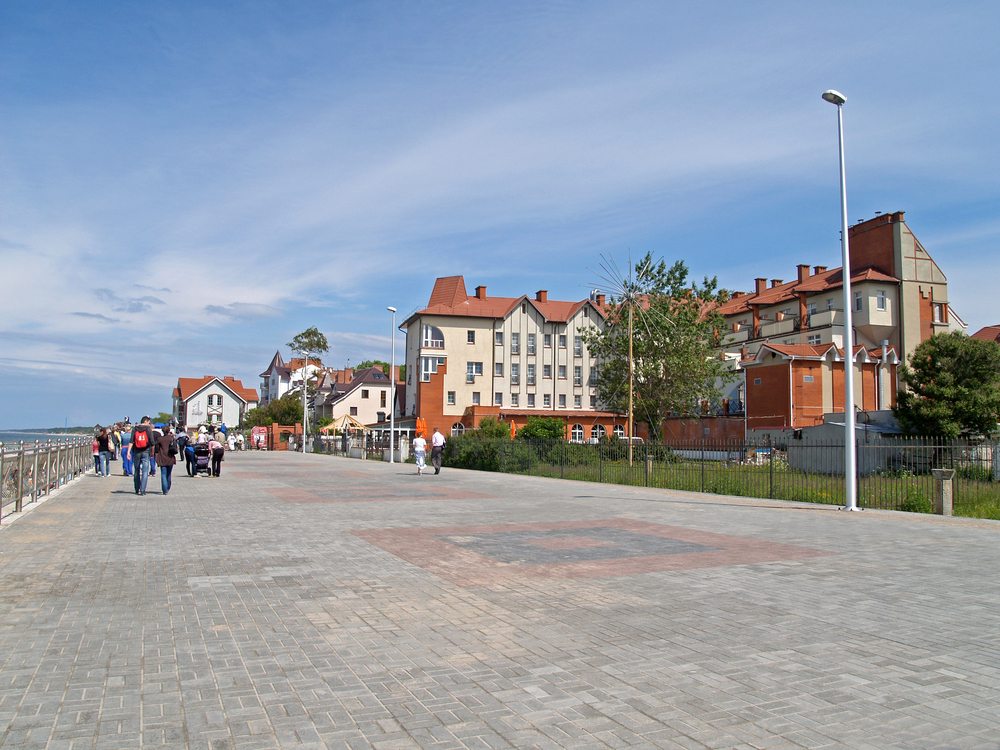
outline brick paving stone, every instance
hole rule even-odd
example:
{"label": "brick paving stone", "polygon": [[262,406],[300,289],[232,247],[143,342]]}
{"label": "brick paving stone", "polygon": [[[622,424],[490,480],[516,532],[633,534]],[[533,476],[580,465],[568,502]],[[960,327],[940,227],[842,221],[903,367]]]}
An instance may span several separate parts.
{"label": "brick paving stone", "polygon": [[177,476],[170,496],[134,496],[125,477],[98,484],[83,478],[0,528],[0,748],[245,748],[388,748],[976,748],[1000,748],[1000,634],[996,627],[1000,523],[877,512],[841,513],[826,507],[452,470],[418,479],[410,467],[319,456],[257,452],[228,455],[221,480]]}

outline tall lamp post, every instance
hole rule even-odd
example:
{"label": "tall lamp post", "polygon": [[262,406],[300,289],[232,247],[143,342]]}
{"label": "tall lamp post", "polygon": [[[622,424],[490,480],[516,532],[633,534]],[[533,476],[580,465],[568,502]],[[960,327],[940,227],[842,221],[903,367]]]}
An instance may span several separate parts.
{"label": "tall lamp post", "polygon": [[307,419],[308,415],[307,408],[307,393],[308,371],[308,361],[310,352],[306,350],[303,368],[303,380],[302,384],[303,390],[303,420],[302,424],[303,428],[301,453],[306,453],[306,440],[308,425]]}
{"label": "tall lamp post", "polygon": [[395,427],[394,413],[395,409],[395,388],[394,345],[395,321],[396,308],[391,306],[386,309],[392,313],[391,345],[390,380],[390,430],[389,463],[394,463],[394,449]]}
{"label": "tall lamp post", "polygon": [[856,472],[856,449],[855,438],[856,424],[854,388],[853,333],[850,254],[849,247],[842,107],[847,100],[842,94],[834,90],[828,90],[821,95],[824,100],[837,106],[838,116],[841,202],[844,320],[845,382],[845,486],[846,501],[844,510],[853,511],[858,510],[857,501]]}

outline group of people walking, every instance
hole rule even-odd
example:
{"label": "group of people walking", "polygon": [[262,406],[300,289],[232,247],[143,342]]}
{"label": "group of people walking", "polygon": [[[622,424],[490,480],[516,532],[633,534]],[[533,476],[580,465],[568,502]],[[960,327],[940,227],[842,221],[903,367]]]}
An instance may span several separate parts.
{"label": "group of people walking", "polygon": [[[444,437],[436,427],[431,438],[431,461],[434,468],[434,474],[440,474],[442,455],[445,442]],[[417,474],[422,475],[424,467],[426,469],[426,451],[427,441],[422,434],[418,434],[414,439],[412,445],[417,468]]]}
{"label": "group of people walking", "polygon": [[224,426],[215,426],[211,433],[204,425],[191,436],[181,425],[175,430],[171,424],[153,425],[149,416],[144,416],[138,425],[133,426],[128,421],[107,427],[98,427],[93,443],[96,475],[104,477],[110,476],[110,462],[116,460],[120,452],[123,474],[133,477],[135,495],[145,495],[149,476],[155,476],[159,469],[162,494],[167,495],[172,487],[172,471],[180,455],[184,455],[188,476],[197,475],[194,444],[206,444],[211,462],[210,476],[219,477],[227,443],[235,446],[240,442],[235,435],[227,439]]}

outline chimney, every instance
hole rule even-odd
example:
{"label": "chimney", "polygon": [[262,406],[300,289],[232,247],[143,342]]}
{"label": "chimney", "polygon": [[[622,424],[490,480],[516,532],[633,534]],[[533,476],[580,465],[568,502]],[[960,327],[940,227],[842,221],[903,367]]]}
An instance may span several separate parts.
{"label": "chimney", "polygon": [[766,278],[759,277],[755,279],[755,291],[757,295],[762,294],[766,290],[766,286],[767,282]]}
{"label": "chimney", "polygon": [[605,304],[605,295],[599,292],[596,296],[596,303],[597,307],[603,307]]}
{"label": "chimney", "polygon": [[779,286],[783,284],[783,280],[781,279],[771,279],[771,288],[774,288]]}
{"label": "chimney", "polygon": [[814,274],[819,274],[823,273],[827,271],[827,267],[825,266],[815,266],[814,269]]}
{"label": "chimney", "polygon": [[476,286],[475,293],[476,298],[482,300],[486,298],[486,286],[484,285]]}
{"label": "chimney", "polygon": [[744,296],[744,292],[740,291],[735,291],[731,293],[731,297],[732,299],[736,299],[741,297]]}
{"label": "chimney", "polygon": [[540,290],[536,292],[536,301],[543,303],[547,302],[547,290]]}
{"label": "chimney", "polygon": [[807,264],[797,264],[798,276],[798,282],[801,283],[806,280],[810,276],[809,272],[810,266]]}

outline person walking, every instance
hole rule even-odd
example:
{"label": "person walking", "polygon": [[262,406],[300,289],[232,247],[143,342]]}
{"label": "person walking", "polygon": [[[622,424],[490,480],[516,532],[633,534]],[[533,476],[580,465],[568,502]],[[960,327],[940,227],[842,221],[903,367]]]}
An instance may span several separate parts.
{"label": "person walking", "polygon": [[221,472],[221,463],[223,460],[225,449],[222,443],[213,436],[208,445],[212,455],[211,464],[211,476],[218,478]]}
{"label": "person walking", "polygon": [[150,471],[150,460],[155,440],[148,416],[144,416],[137,427],[133,430],[132,439],[132,454],[134,487],[136,495],[145,495],[147,483]]}
{"label": "person walking", "polygon": [[156,439],[155,450],[155,461],[160,470],[161,491],[163,495],[167,495],[171,487],[172,468],[176,463],[176,457],[178,450],[172,430],[170,426],[165,426],[161,435]]}
{"label": "person walking", "polygon": [[434,469],[436,475],[440,473],[443,449],[445,444],[445,438],[436,427],[431,438],[432,447],[431,458]]}
{"label": "person walking", "polygon": [[127,476],[131,476],[133,472],[133,464],[131,452],[132,427],[129,423],[125,423],[121,432],[122,454],[123,475]]}
{"label": "person walking", "polygon": [[426,440],[422,435],[418,435],[412,442],[412,446],[416,463],[418,476],[422,474],[422,472],[426,465],[425,459],[426,457]]}
{"label": "person walking", "polygon": [[100,433],[96,433],[92,443],[92,449],[95,471],[95,476],[101,476],[100,461],[100,450],[98,437]]}
{"label": "person walking", "polygon": [[107,428],[102,428],[96,439],[98,444],[99,458],[99,474],[106,478],[110,476],[110,470],[109,463],[111,459],[111,439]]}

